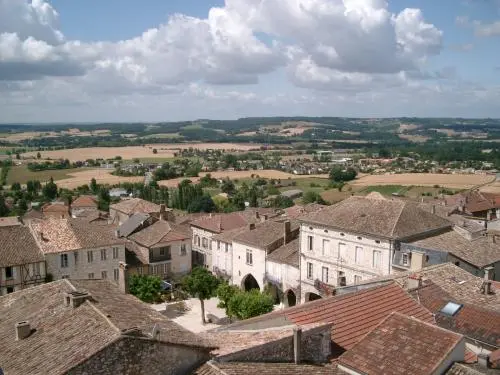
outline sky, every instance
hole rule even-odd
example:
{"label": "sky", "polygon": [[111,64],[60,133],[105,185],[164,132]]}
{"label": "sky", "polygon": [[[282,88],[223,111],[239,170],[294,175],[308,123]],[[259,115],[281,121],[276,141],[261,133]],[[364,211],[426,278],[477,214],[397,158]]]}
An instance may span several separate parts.
{"label": "sky", "polygon": [[429,117],[500,117],[500,0],[141,0],[0,0],[0,123],[83,122],[135,122],[193,120],[202,118],[229,119],[254,116]]}

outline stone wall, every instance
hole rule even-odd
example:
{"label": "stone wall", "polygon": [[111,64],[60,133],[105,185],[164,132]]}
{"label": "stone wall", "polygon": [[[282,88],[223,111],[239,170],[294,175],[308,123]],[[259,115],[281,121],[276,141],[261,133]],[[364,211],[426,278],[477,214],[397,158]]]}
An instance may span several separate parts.
{"label": "stone wall", "polygon": [[[224,356],[218,357],[216,361],[225,362],[294,362],[294,355],[293,334],[292,336],[281,339]],[[331,325],[325,325],[302,332],[301,343],[301,352],[300,361],[312,363],[326,363],[331,353]]]}
{"label": "stone wall", "polygon": [[185,346],[167,344],[149,339],[125,337],[110,345],[83,363],[70,370],[67,374],[74,375],[99,375],[124,374],[173,375],[189,374],[200,365],[209,360],[209,351]]}

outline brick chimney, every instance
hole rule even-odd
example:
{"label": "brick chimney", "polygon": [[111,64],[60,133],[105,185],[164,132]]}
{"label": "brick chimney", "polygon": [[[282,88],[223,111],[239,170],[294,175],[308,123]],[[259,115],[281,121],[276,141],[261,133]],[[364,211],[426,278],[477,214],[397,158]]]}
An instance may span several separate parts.
{"label": "brick chimney", "polygon": [[261,216],[261,222],[264,222],[268,220],[268,216],[269,215],[265,214]]}
{"label": "brick chimney", "polygon": [[408,290],[418,289],[419,288],[422,286],[422,279],[421,275],[416,274],[412,274],[408,276],[407,287]]}
{"label": "brick chimney", "polygon": [[260,215],[258,211],[255,211],[255,217],[258,221],[260,219]]}
{"label": "brick chimney", "polygon": [[432,214],[434,214],[435,216],[436,212],[436,207],[433,203],[431,210]]}
{"label": "brick chimney", "polygon": [[289,220],[285,220],[283,224],[284,228],[284,232],[283,236],[284,240],[284,244],[287,244],[291,239],[291,223]]}
{"label": "brick chimney", "polygon": [[66,293],[64,300],[65,306],[75,308],[79,307],[82,304],[88,299],[90,299],[91,295],[89,293],[85,292],[75,291],[71,291],[73,292]]}
{"label": "brick chimney", "polygon": [[17,341],[22,340],[30,336],[31,332],[31,327],[29,322],[27,321],[23,321],[15,324],[16,338]]}
{"label": "brick chimney", "polygon": [[416,271],[420,270],[426,266],[426,254],[422,252],[416,251],[412,251],[411,253],[411,257],[410,270]]}

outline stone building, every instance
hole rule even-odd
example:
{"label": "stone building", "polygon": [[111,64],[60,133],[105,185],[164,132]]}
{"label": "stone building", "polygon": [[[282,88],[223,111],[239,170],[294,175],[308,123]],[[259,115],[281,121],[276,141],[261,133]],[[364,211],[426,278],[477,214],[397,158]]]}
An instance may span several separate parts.
{"label": "stone building", "polygon": [[109,281],[99,280],[76,281],[60,280],[0,297],[0,366],[5,374],[13,375],[64,374],[131,374],[170,374],[181,375],[188,374],[211,358],[209,352],[214,347],[205,340],[178,325],[132,296],[124,294]]}
{"label": "stone building", "polygon": [[364,280],[405,270],[413,262],[413,268],[422,268],[425,264],[421,257],[415,256],[413,260],[401,252],[401,243],[432,236],[450,229],[452,225],[450,221],[418,208],[416,204],[398,199],[388,199],[377,193],[373,193],[365,197],[353,196],[337,204],[305,215],[301,217],[300,244],[301,302],[319,298],[331,292],[335,287],[359,283]]}
{"label": "stone building", "polygon": [[42,206],[41,210],[44,218],[49,218],[62,219],[70,217],[70,209],[68,205],[64,202],[57,201],[57,202],[48,203],[43,206]]}
{"label": "stone building", "polygon": [[116,226],[112,225],[91,223],[84,219],[49,219],[38,221],[31,221],[30,226],[31,232],[46,260],[47,271],[55,280],[64,278],[77,279],[108,279],[118,283],[119,277],[119,262],[125,262],[125,240],[115,237]]}
{"label": "stone building", "polygon": [[110,222],[117,224],[122,224],[130,217],[136,213],[150,214],[149,215],[159,218],[161,210],[171,213],[171,209],[167,209],[163,204],[163,206],[138,198],[132,198],[128,199],[125,199],[115,204],[110,205],[109,211],[110,215]]}
{"label": "stone building", "polygon": [[98,212],[98,204],[96,198],[92,196],[88,195],[82,195],[78,197],[71,203],[70,208],[72,217],[84,216],[84,212]]}
{"label": "stone building", "polygon": [[45,282],[46,273],[44,256],[30,232],[29,228],[18,224],[11,226],[0,226],[0,295],[3,295],[24,289]]}

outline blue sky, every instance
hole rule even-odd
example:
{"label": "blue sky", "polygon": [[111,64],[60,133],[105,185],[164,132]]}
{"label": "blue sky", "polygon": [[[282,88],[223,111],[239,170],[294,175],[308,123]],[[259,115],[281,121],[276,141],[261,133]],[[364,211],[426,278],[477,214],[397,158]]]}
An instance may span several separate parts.
{"label": "blue sky", "polygon": [[0,111],[4,122],[97,121],[158,121],[279,115],[342,116],[433,116],[500,117],[500,0],[494,0],[263,0],[232,0],[218,1],[184,0],[103,1],[91,0],[0,0]]}

